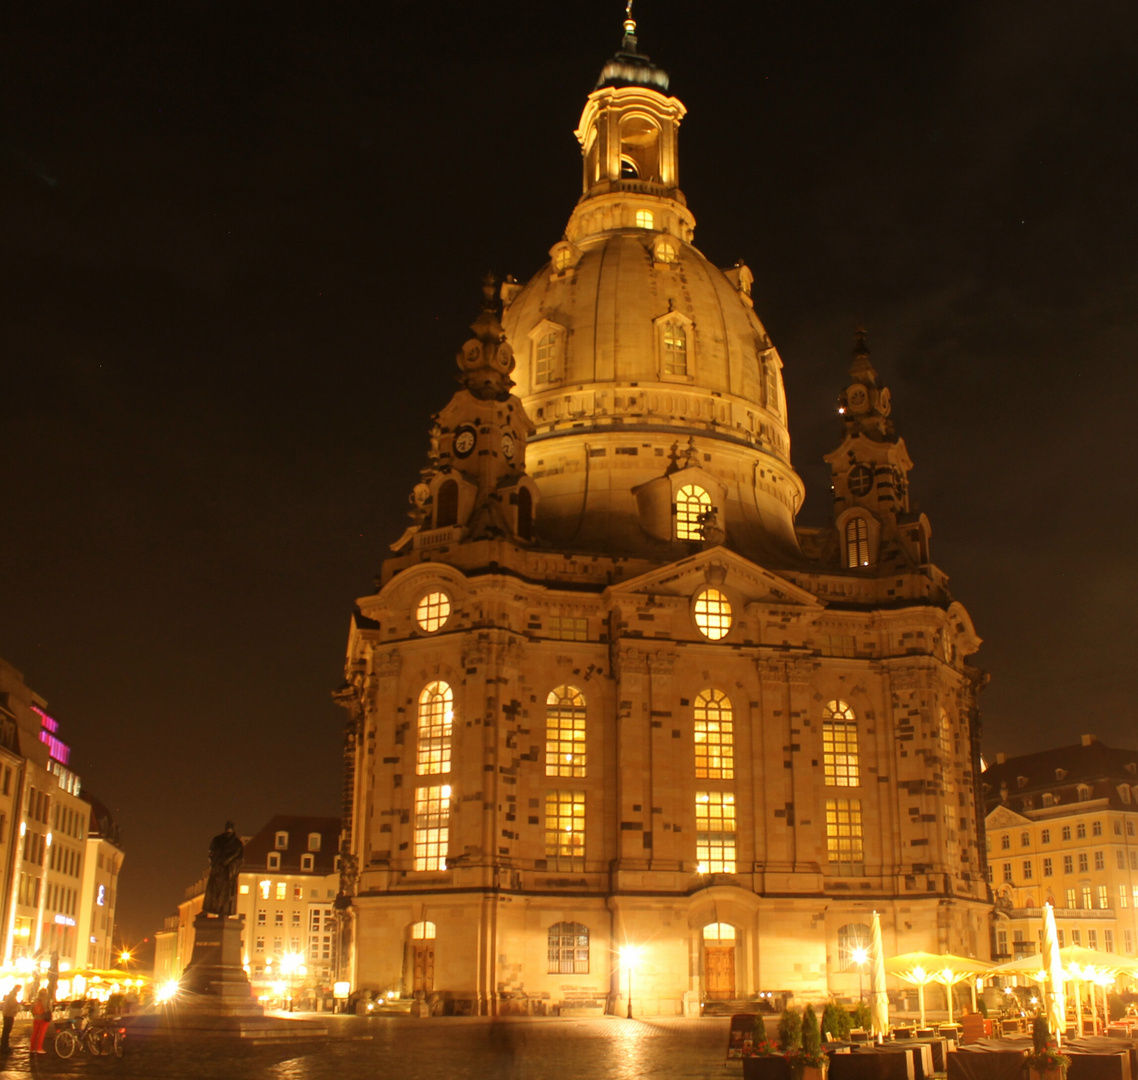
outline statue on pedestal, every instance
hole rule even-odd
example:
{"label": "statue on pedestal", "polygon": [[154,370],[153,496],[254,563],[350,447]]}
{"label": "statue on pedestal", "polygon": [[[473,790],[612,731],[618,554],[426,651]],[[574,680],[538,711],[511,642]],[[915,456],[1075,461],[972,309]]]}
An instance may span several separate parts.
{"label": "statue on pedestal", "polygon": [[238,887],[238,878],[243,859],[244,845],[235,831],[233,822],[228,820],[224,832],[215,836],[211,842],[209,852],[210,867],[205,889],[202,912],[224,918],[236,914]]}

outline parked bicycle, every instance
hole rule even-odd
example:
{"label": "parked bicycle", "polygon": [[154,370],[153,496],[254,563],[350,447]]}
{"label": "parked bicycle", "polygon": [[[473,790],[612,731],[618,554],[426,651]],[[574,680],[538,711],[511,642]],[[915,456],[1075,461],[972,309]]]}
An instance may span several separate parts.
{"label": "parked bicycle", "polygon": [[103,1056],[112,1054],[121,1059],[125,1052],[125,1029],[114,1022],[96,1022],[83,1026],[81,1021],[67,1019],[58,1021],[54,1042],[54,1048],[57,1055],[64,1059],[70,1058],[77,1048],[84,1049],[93,1056]]}

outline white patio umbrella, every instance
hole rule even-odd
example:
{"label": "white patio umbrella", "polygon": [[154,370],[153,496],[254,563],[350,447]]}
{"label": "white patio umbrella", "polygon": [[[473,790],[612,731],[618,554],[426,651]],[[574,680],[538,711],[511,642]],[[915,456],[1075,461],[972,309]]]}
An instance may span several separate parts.
{"label": "white patio umbrella", "polygon": [[1062,1037],[1066,1026],[1066,1008],[1064,990],[1064,970],[1059,945],[1053,906],[1049,903],[1044,904],[1043,953],[1048,979],[1045,992],[1046,1012],[1049,1028],[1055,1038],[1057,1046],[1061,1046]]}
{"label": "white patio umbrella", "polygon": [[885,983],[884,957],[879,914],[874,910],[871,924],[870,969],[870,1003],[873,1035],[883,1037],[889,1032],[889,1009]]}

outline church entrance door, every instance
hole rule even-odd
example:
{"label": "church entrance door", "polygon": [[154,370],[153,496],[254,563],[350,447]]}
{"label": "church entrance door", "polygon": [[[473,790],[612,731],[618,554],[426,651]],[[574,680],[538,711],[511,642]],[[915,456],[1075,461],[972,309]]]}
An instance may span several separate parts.
{"label": "church entrance door", "polygon": [[734,946],[704,946],[705,961],[706,992],[708,1000],[732,1000],[735,996],[735,979]]}
{"label": "church entrance door", "polygon": [[417,995],[430,993],[433,989],[434,961],[434,947],[433,942],[413,942],[412,947],[412,990]]}

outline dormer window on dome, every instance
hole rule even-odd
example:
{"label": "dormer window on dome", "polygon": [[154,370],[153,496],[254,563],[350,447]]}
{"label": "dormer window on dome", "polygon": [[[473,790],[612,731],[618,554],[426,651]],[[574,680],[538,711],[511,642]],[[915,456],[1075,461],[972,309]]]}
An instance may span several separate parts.
{"label": "dormer window on dome", "polygon": [[694,325],[689,317],[678,311],[670,311],[655,321],[658,370],[661,381],[681,381],[690,383],[695,375],[694,354]]}
{"label": "dormer window on dome", "polygon": [[654,245],[653,254],[655,261],[668,264],[676,262],[678,257],[678,253],[676,244],[670,237],[660,237]]}
{"label": "dormer window on dome", "polygon": [[566,328],[548,320],[542,320],[530,334],[531,378],[535,387],[556,383],[562,379],[566,338]]}
{"label": "dormer window on dome", "polygon": [[692,484],[688,484],[680,487],[676,495],[676,540],[698,541],[703,539],[703,525],[712,511],[711,495],[702,487]]}

